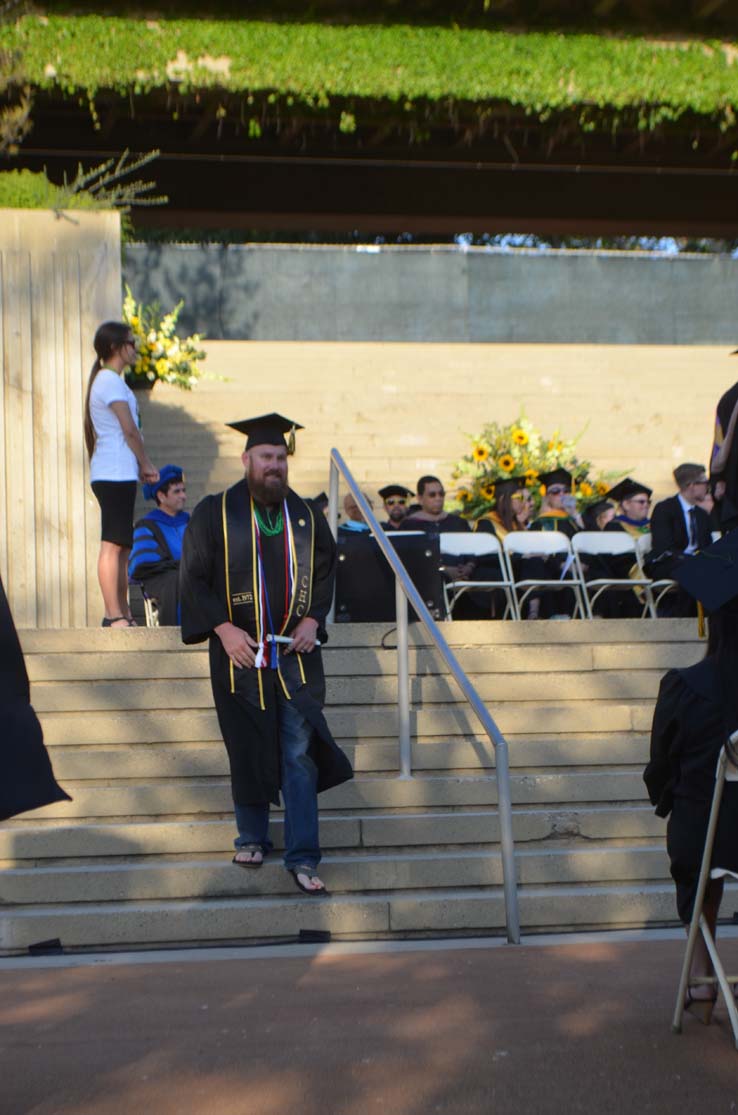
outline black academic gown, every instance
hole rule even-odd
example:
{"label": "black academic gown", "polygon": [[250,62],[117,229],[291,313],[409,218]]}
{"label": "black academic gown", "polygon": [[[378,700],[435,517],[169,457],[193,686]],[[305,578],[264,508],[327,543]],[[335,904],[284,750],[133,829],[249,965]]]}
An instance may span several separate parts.
{"label": "black academic gown", "polygon": [[[333,739],[322,712],[325,698],[325,680],[319,647],[309,654],[278,653],[278,669],[240,669],[232,665],[213,629],[229,620],[259,641],[271,623],[259,601],[256,578],[256,541],[252,526],[252,500],[245,479],[223,493],[207,497],[196,507],[184,537],[180,576],[182,638],[187,645],[209,639],[211,683],[218,719],[229,758],[233,799],[239,806],[277,802],[281,782],[278,723],[279,697],[291,700],[313,729],[311,754],[318,768],[318,792],[339,784],[353,777],[350,763]],[[290,490],[287,501],[294,539],[294,577],[288,594],[284,532],[273,538],[262,538],[263,563],[273,629],[288,636],[305,615],[315,619],[322,629],[331,603],[335,571],[335,544],[324,516],[313,512],[309,505]],[[323,644],[327,635],[321,630],[318,636]]]}
{"label": "black academic gown", "polygon": [[44,744],[41,726],[31,705],[29,683],[22,652],[3,585],[0,580],[0,710],[2,722],[0,749],[0,820],[59,801],[72,799],[55,781],[51,764]]}
{"label": "black academic gown", "polygon": [[[677,890],[677,907],[681,920],[686,923],[691,917],[715,782],[716,763],[729,728],[725,724],[714,661],[708,657],[692,667],[669,671],[662,680],[652,725],[650,760],[644,772],[644,780],[657,816],[668,817],[667,849]],[[711,865],[738,871],[738,782],[725,782]]]}
{"label": "black academic gown", "polygon": [[712,482],[724,481],[726,485],[725,495],[720,501],[716,501],[715,510],[718,526],[715,528],[725,533],[738,527],[738,426],[735,431],[727,458],[721,467],[716,467],[716,457],[729,431],[730,420],[734,409],[738,403],[738,383],[735,383],[720,399],[717,406],[714,442],[711,454],[710,478]]}

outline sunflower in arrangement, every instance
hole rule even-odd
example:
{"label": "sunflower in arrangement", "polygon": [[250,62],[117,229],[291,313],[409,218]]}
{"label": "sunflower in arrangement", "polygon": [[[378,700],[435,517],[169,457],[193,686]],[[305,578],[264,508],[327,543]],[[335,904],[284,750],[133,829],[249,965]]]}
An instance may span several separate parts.
{"label": "sunflower in arrangement", "polygon": [[471,450],[453,465],[452,475],[458,486],[455,495],[456,509],[468,519],[475,520],[489,512],[494,506],[496,482],[516,478],[530,490],[537,508],[544,492],[538,477],[559,467],[565,468],[572,476],[572,493],[580,510],[609,490],[619,474],[594,474],[591,462],[578,458],[576,451],[577,438],[567,439],[558,431],[547,437],[543,436],[523,414],[517,420],[507,425],[490,423],[475,437],[471,437]]}

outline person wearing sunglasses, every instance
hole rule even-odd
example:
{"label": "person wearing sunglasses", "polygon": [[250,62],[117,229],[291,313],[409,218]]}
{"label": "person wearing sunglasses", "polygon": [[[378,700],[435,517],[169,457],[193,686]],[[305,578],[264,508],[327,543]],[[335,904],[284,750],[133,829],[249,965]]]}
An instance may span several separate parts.
{"label": "person wearing sunglasses", "polygon": [[413,492],[401,485],[395,484],[388,484],[377,492],[382,499],[384,508],[387,515],[387,520],[381,524],[383,530],[388,531],[404,529],[404,522],[408,514],[408,501],[413,497]]}
{"label": "person wearing sunglasses", "polygon": [[530,529],[540,531],[558,531],[570,538],[581,529],[581,523],[575,509],[576,505],[572,494],[573,476],[565,468],[558,468],[540,476],[540,480],[545,489],[539,513],[531,524]]}
{"label": "person wearing sunglasses", "polygon": [[606,493],[606,498],[618,503],[618,510],[611,522],[606,525],[606,530],[624,530],[636,539],[641,535],[651,532],[650,513],[652,489],[627,476]]}

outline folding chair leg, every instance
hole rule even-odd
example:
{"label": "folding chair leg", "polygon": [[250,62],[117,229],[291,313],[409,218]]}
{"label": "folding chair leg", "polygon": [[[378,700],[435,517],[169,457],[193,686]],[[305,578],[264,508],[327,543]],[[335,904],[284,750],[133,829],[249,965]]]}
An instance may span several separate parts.
{"label": "folding chair leg", "polygon": [[711,933],[703,916],[700,921],[703,938],[711,960],[716,979],[724,1000],[728,1013],[733,1034],[735,1048],[738,1050],[738,1013],[732,987],[727,978],[719,956]]}
{"label": "folding chair leg", "polygon": [[[707,886],[709,881],[713,847],[723,791],[727,761],[725,750],[722,749],[716,775],[715,785],[692,916],[688,933],[687,946],[681,972],[677,997],[671,1030],[675,1033],[681,1033],[682,1019],[692,963],[698,935],[701,931],[714,967],[717,953],[712,936],[702,913]],[[728,1005],[732,1026],[735,1006]],[[723,983],[727,985],[721,965]],[[719,982],[718,967],[714,968]],[[738,1043],[738,1035],[734,1028],[734,1034]]]}

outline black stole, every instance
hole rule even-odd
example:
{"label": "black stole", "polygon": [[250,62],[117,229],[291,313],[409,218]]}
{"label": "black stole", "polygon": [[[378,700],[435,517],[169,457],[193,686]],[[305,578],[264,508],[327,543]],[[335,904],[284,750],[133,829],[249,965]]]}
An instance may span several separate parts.
{"label": "black stole", "polygon": [[[262,617],[258,594],[256,536],[254,522],[253,501],[246,481],[242,480],[224,492],[222,498],[222,514],[227,602],[230,621],[247,632],[260,643],[266,633],[266,617]],[[286,501],[292,529],[294,576],[289,602],[287,618],[278,633],[289,635],[309,611],[311,605],[314,564],[315,524],[311,508],[289,488]],[[281,657],[279,672],[285,693],[289,696],[283,673],[287,665],[296,660],[301,682],[305,681],[300,655],[289,655],[285,659]],[[231,664],[231,691],[235,692],[233,670]],[[257,670],[261,695],[261,671]]]}

